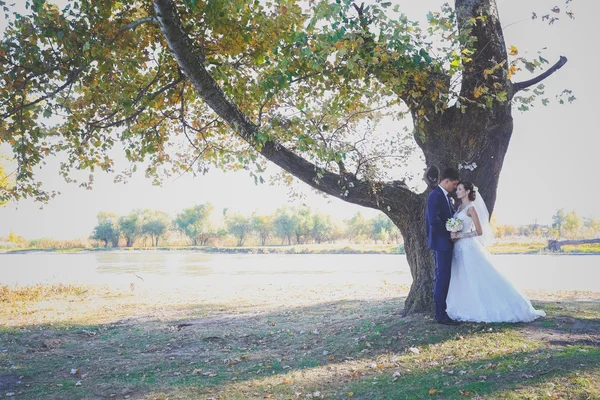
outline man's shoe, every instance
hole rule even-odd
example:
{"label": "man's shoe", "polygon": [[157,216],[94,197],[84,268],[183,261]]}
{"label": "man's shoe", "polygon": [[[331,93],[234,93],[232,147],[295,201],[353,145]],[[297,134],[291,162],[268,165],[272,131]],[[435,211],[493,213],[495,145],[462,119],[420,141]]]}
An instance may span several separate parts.
{"label": "man's shoe", "polygon": [[449,318],[439,321],[437,321],[437,323],[447,325],[458,325],[461,323],[459,322]]}

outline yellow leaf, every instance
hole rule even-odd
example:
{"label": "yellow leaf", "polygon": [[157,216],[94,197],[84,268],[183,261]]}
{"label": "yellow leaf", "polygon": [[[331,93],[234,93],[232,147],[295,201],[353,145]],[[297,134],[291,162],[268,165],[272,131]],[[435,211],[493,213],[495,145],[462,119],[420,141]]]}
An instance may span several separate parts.
{"label": "yellow leaf", "polygon": [[282,381],[284,382],[282,383],[287,385],[291,384],[291,380],[289,379],[285,379]]}
{"label": "yellow leaf", "polygon": [[485,93],[485,87],[481,86],[479,86],[474,89],[474,98],[478,98],[482,96],[481,95]]}
{"label": "yellow leaf", "polygon": [[354,393],[355,392],[348,392],[348,397],[353,397]]}
{"label": "yellow leaf", "polygon": [[510,51],[509,50],[509,55],[514,56],[516,56],[518,53],[518,49],[513,45],[511,45],[509,49]]}
{"label": "yellow leaf", "polygon": [[512,64],[509,68],[507,77],[509,78],[507,79],[511,79],[512,76],[520,69],[513,65]]}
{"label": "yellow leaf", "polygon": [[438,392],[436,391],[438,390],[432,389],[430,389],[429,392],[430,395],[432,395]]}

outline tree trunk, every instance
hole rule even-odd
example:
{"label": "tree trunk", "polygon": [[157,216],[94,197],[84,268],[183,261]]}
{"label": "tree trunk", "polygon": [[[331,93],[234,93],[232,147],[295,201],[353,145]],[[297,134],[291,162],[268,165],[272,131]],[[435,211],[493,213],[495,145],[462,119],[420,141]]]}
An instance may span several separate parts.
{"label": "tree trunk", "polygon": [[562,251],[561,247],[564,245],[572,245],[591,244],[595,244],[600,243],[600,238],[596,238],[592,239],[569,240],[549,240],[547,248],[548,250],[558,252]]}
{"label": "tree trunk", "polygon": [[388,216],[400,230],[404,239],[404,243],[407,260],[413,280],[409,293],[404,306],[403,314],[408,314],[426,312],[431,312],[434,307],[433,299],[434,263],[433,253],[428,247],[428,239],[426,234],[425,219],[426,194],[420,196],[416,196],[400,213],[396,212],[387,213]]}

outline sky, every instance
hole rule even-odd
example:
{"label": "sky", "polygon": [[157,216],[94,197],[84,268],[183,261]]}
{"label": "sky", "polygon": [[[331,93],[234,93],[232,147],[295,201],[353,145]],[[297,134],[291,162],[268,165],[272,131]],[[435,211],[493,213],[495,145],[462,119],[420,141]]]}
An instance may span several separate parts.
{"label": "sky", "polygon": [[[494,215],[500,224],[550,223],[556,209],[576,210],[580,215],[600,218],[596,205],[600,191],[595,172],[600,146],[599,124],[600,84],[597,75],[600,56],[593,41],[600,36],[600,27],[596,20],[600,7],[598,1],[574,0],[571,7],[577,17],[573,22],[562,13],[558,22],[551,26],[544,22],[530,20],[531,13],[546,14],[554,6],[564,7],[564,1],[533,0],[526,2],[515,0],[498,0],[498,6],[507,45],[517,47],[521,53],[535,54],[546,46],[544,57],[554,64],[562,54],[570,60],[563,68],[544,81],[547,96],[551,99],[564,89],[572,89],[577,99],[573,104],[560,106],[554,101],[548,106],[537,105],[527,113],[514,110],[514,131],[501,175]],[[137,208],[161,209],[172,215],[192,205],[210,202],[218,209],[227,208],[249,214],[253,211],[268,213],[285,204],[296,206],[303,204],[338,218],[347,218],[359,211],[368,216],[375,216],[378,212],[346,203],[338,199],[324,197],[300,182],[294,186],[303,196],[299,199],[291,198],[286,186],[256,185],[247,172],[226,173],[214,170],[203,176],[194,177],[190,175],[167,179],[160,188],[154,185],[139,172],[127,184],[113,183],[113,176],[97,172],[93,190],[89,191],[64,182],[57,172],[56,162],[51,162],[40,174],[48,187],[62,193],[45,205],[26,200],[0,207],[0,237],[13,232],[27,238],[52,237],[58,239],[70,239],[89,236],[96,222],[96,214],[102,210],[124,215]],[[423,20],[428,10],[438,10],[445,1],[422,0],[399,3],[403,12],[410,18]],[[421,172],[424,166],[415,160],[409,167],[416,173]],[[517,74],[513,81],[525,80],[532,77],[525,71]],[[276,174],[279,168],[271,166],[266,174]]]}

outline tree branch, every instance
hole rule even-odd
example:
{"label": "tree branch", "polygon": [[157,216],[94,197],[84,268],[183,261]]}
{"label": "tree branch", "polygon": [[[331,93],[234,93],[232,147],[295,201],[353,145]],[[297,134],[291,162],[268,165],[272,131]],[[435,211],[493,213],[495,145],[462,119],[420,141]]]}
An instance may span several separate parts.
{"label": "tree branch", "polygon": [[122,32],[129,30],[134,30],[139,26],[145,23],[154,23],[158,24],[159,22],[157,18],[155,17],[145,17],[125,25],[118,30]]}
{"label": "tree branch", "polygon": [[[179,65],[197,92],[212,109],[218,115],[231,127],[233,131],[267,159],[314,188],[344,201],[380,210],[380,204],[371,184],[358,179],[352,174],[339,175],[326,170],[308,161],[275,141],[270,140],[265,142],[258,141],[259,131],[258,126],[251,122],[241,110],[227,98],[222,90],[203,65],[204,58],[195,47],[184,30],[172,0],[154,0],[154,8],[167,43]],[[408,200],[417,195],[411,192],[406,186],[395,191],[394,197],[397,201]]]}
{"label": "tree branch", "polygon": [[559,61],[546,71],[538,76],[532,79],[525,81],[520,82],[513,84],[513,95],[519,91],[534,85],[542,81],[562,67],[568,61],[566,57],[560,56]]}
{"label": "tree branch", "polygon": [[53,97],[72,84],[87,65],[84,66],[71,71],[67,79],[63,84],[59,86],[54,90],[41,96],[34,100],[27,103],[22,102],[19,106],[12,109],[1,115],[0,114],[0,119],[5,119],[17,113],[26,108],[30,107],[39,103],[43,101]]}
{"label": "tree branch", "polygon": [[[19,107],[15,107],[1,115],[0,114],[0,119],[5,119],[17,113],[24,108],[27,108],[54,97],[56,95],[72,85],[83,71],[91,64],[88,62],[81,66],[70,71],[65,82],[54,90],[39,97],[38,98],[27,103],[22,103]],[[159,23],[158,19],[155,17],[145,17],[127,24],[120,28],[117,35],[109,41],[108,45],[112,44],[119,38],[120,34],[128,30],[135,30],[140,25],[146,23]],[[50,67],[40,72],[34,72],[26,78],[24,82],[19,89],[24,90],[27,83],[28,83],[35,78],[58,70],[62,67],[60,63],[55,66]],[[24,66],[19,66],[20,68],[29,69]],[[12,96],[14,99],[15,95]]]}
{"label": "tree branch", "polygon": [[[470,50],[474,50],[475,54],[470,62],[466,63],[463,72],[460,95],[465,98],[474,99],[474,89],[485,81],[484,71],[492,68],[496,65],[503,62],[507,63],[508,58],[505,41],[499,17],[496,0],[455,0],[455,7],[457,18],[458,28],[461,35],[466,35],[470,39],[461,43],[463,50],[473,46]],[[507,84],[506,74],[499,68],[493,75],[497,82],[503,85]]]}

